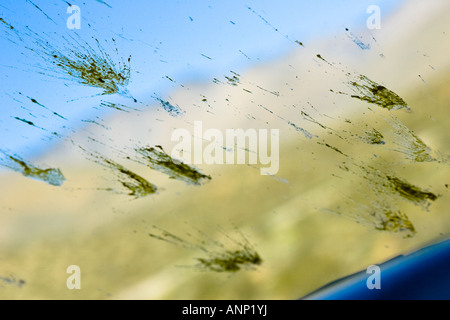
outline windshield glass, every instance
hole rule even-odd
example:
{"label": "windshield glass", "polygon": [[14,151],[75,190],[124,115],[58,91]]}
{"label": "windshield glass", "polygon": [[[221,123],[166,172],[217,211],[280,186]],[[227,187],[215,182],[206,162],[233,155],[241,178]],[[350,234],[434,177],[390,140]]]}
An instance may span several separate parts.
{"label": "windshield glass", "polygon": [[449,203],[450,167],[448,129],[450,26],[448,1],[308,1],[149,1],[5,0],[0,3],[1,90],[0,141],[0,298],[96,299],[296,299],[336,279],[448,237],[450,228]]}

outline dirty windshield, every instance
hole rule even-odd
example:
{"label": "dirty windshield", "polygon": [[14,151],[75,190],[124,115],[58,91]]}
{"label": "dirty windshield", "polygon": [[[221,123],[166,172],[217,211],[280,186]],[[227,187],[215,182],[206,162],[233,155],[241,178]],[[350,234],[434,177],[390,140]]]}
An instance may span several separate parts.
{"label": "dirty windshield", "polygon": [[450,26],[448,1],[327,1],[207,1],[32,0],[0,1],[0,103],[0,299],[297,299],[332,281],[449,237],[450,138],[448,130]]}

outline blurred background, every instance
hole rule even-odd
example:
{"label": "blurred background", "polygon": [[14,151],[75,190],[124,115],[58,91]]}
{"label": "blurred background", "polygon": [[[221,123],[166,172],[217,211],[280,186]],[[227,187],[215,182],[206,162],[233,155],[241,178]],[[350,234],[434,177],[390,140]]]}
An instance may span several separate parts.
{"label": "blurred background", "polygon": [[[296,299],[336,279],[448,237],[450,225],[448,215],[449,155],[448,123],[450,30],[448,19],[450,4],[446,1],[347,1],[343,4],[330,1],[232,2],[194,1],[184,4],[178,2],[134,1],[125,5],[118,1],[1,1],[1,102],[4,112],[0,115],[0,298],[11,299]],[[260,176],[259,165],[194,165],[198,170],[212,178],[197,185],[185,183],[139,161],[138,148],[159,145],[169,154],[176,143],[171,140],[172,131],[182,128],[194,133],[194,121],[202,121],[204,128],[280,129],[280,168],[276,176]],[[262,263],[241,262],[236,272],[218,272],[199,263],[200,259],[223,259],[244,248],[260,255]],[[123,172],[103,161],[108,158],[157,187],[157,192],[141,197],[132,196],[123,181]],[[405,101],[409,108],[387,109],[373,101],[387,98],[373,89],[382,87]],[[81,290],[68,290],[66,268],[77,264],[81,270]],[[67,28],[68,8],[80,8],[81,29]],[[371,4],[380,8],[380,28],[367,28],[374,13],[366,11]],[[119,82],[117,92],[104,91],[105,81]],[[396,188],[387,177],[394,177],[413,187]],[[59,183],[49,183],[49,169],[58,170]],[[380,134],[374,143],[374,131]],[[246,147],[246,153],[258,152]],[[126,82],[115,75],[125,75]]]}

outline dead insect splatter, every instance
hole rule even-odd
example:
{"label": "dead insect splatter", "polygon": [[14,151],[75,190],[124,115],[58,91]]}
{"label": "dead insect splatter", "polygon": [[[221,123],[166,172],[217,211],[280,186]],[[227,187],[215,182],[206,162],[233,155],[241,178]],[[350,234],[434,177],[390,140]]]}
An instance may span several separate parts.
{"label": "dead insect splatter", "polygon": [[300,127],[294,123],[289,120],[286,119],[275,113],[271,110],[261,105],[257,105],[272,114],[283,121],[285,121],[288,125],[292,127],[297,131],[303,133],[306,138],[311,139],[313,138],[313,136],[310,132],[305,129]]}
{"label": "dead insect splatter", "polygon": [[239,80],[240,75],[238,73],[231,71],[229,71],[233,74],[230,77],[226,76],[225,77],[230,85],[235,86],[237,86],[240,82],[240,78]]}
{"label": "dead insect splatter", "polygon": [[325,59],[319,54],[316,54],[316,57],[328,64],[328,65],[333,66],[333,64],[332,64]]}
{"label": "dead insect splatter", "polygon": [[348,28],[346,28],[348,38],[357,45],[363,50],[370,50],[371,48],[370,44],[365,44],[367,43],[362,42],[360,38],[351,32],[350,32]]}
{"label": "dead insect splatter", "polygon": [[402,213],[391,203],[386,203],[384,198],[380,197],[375,197],[378,199],[369,205],[350,199],[350,207],[344,208],[340,206],[336,210],[322,209],[325,212],[336,214],[349,218],[360,224],[369,226],[377,230],[401,235],[405,238],[412,238],[416,233],[415,227],[406,215]]}
{"label": "dead insect splatter", "polygon": [[402,98],[392,91],[381,85],[371,80],[364,75],[360,75],[358,80],[349,82],[353,90],[359,94],[357,95],[351,95],[352,98],[356,98],[366,102],[378,105],[389,110],[405,109],[410,110],[410,108],[406,102]]}
{"label": "dead insect splatter", "polygon": [[7,167],[15,171],[20,173],[26,177],[29,177],[49,184],[55,186],[61,186],[64,182],[66,180],[62,173],[60,169],[49,168],[47,169],[41,169],[31,164],[24,161],[18,157],[14,157],[6,154],[6,161],[3,161],[0,165]]}
{"label": "dead insect splatter", "polygon": [[217,253],[216,252],[214,257],[206,259],[207,258],[196,258],[199,262],[198,267],[217,272],[236,272],[240,270],[242,266],[250,265],[261,265],[262,260],[257,252],[253,251],[247,246],[244,249],[232,251],[228,251]]}
{"label": "dead insect splatter", "polygon": [[104,95],[119,93],[126,94],[127,92],[126,88],[130,79],[130,66],[131,56],[127,58],[127,62],[121,61],[115,63],[97,39],[95,39],[97,45],[96,49],[85,43],[79,47],[71,47],[67,53],[64,53],[51,46],[42,48],[43,53],[48,57],[51,57],[53,64],[58,67],[61,72],[69,77],[73,80],[82,84],[102,89]]}
{"label": "dead insect splatter", "polygon": [[355,174],[359,174],[368,181],[368,186],[380,197],[384,198],[384,203],[392,203],[392,201],[389,197],[396,195],[401,197],[401,200],[406,200],[420,206],[424,206],[426,209],[429,205],[428,200],[434,201],[439,197],[431,192],[425,191],[418,187],[413,185],[405,180],[401,179],[390,173],[384,173],[379,169],[361,164],[356,166],[361,170],[360,173],[352,170]]}
{"label": "dead insect splatter", "polygon": [[403,153],[407,159],[416,162],[433,162],[437,161],[432,155],[432,150],[413,132],[396,118],[392,118],[389,122],[394,131],[395,139],[393,143],[399,147],[396,151]]}
{"label": "dead insect splatter", "polygon": [[376,145],[376,144],[380,145],[381,144],[385,145],[384,137],[379,131],[373,128],[374,129],[365,132],[364,135],[365,136],[360,137],[361,139],[367,143]]}
{"label": "dead insect splatter", "polygon": [[124,112],[128,113],[131,111],[136,111],[140,112],[141,110],[134,108],[132,108],[122,104],[104,101],[101,101],[100,106],[100,107],[104,108],[108,108]]}
{"label": "dead insect splatter", "polygon": [[27,283],[26,282],[26,281],[22,279],[18,279],[13,275],[9,276],[11,277],[6,277],[0,276],[0,280],[4,283],[9,285],[13,285],[18,287],[20,288]]}
{"label": "dead insect splatter", "polygon": [[[27,98],[29,98],[32,103],[36,104],[41,107],[51,112],[52,112],[53,115],[57,116],[62,119],[67,120],[67,119],[56,112],[51,110],[47,107],[40,103],[35,99],[27,96]],[[21,94],[20,91],[19,94]]]}
{"label": "dead insect splatter", "polygon": [[35,126],[36,125],[32,122],[22,118],[16,117],[13,118],[15,119],[22,122],[27,124],[31,126]]}
{"label": "dead insect splatter", "polygon": [[[150,237],[176,245],[188,249],[201,251],[209,257],[196,258],[197,264],[190,266],[202,271],[224,272],[234,273],[244,268],[252,270],[257,266],[261,265],[262,259],[242,233],[238,231],[241,241],[236,240],[225,234],[226,237],[231,241],[235,248],[233,249],[226,249],[224,244],[210,238],[205,234],[199,230],[197,230],[202,239],[195,241],[201,243],[198,244],[185,240],[163,229],[153,226],[156,230],[160,231],[160,235],[149,233]],[[187,236],[192,237],[188,232]]]}
{"label": "dead insect splatter", "polygon": [[5,25],[11,30],[14,30],[15,29],[12,25],[7,22],[2,18],[0,16],[0,22],[1,22]]}
{"label": "dead insect splatter", "polygon": [[163,173],[167,175],[171,178],[183,181],[189,184],[199,185],[204,180],[211,180],[211,177],[202,173],[196,169],[182,162],[171,157],[165,152],[161,146],[157,146],[153,147],[141,148],[135,150],[143,157],[143,161],[139,162],[146,165],[153,169]]}
{"label": "dead insect splatter", "polygon": [[105,5],[110,8],[112,8],[109,4],[102,0],[95,0],[98,2]]}
{"label": "dead insect splatter", "polygon": [[[130,80],[131,70],[130,68],[131,56],[125,61],[119,54],[115,38],[112,39],[115,49],[114,50],[117,57],[114,59],[100,43],[98,39],[94,38],[95,46],[92,46],[87,42],[76,36],[62,37],[64,44],[64,48],[58,47],[51,43],[56,43],[51,37],[44,33],[40,35],[26,27],[24,31],[19,33],[16,29],[11,28],[25,48],[29,50],[42,59],[45,65],[35,65],[42,70],[39,73],[64,79],[104,90],[101,94],[106,95],[117,93],[128,97],[128,92],[127,87]],[[2,18],[2,22],[6,25],[12,27],[7,23]]]}
{"label": "dead insect splatter", "polygon": [[434,201],[439,197],[431,192],[424,191],[418,187],[415,186],[405,181],[395,177],[387,176],[388,181],[391,183],[391,187],[400,195],[404,198],[408,200],[417,204],[425,204],[429,200]]}
{"label": "dead insect splatter", "polygon": [[164,109],[166,111],[172,116],[177,117],[181,116],[185,113],[179,106],[175,106],[170,103],[159,98],[155,98],[161,103],[161,105]]}
{"label": "dead insect splatter", "polygon": [[47,15],[41,8],[30,0],[26,0],[30,3],[39,11],[49,20],[56,24],[56,22]]}
{"label": "dead insect splatter", "polygon": [[144,197],[148,195],[153,194],[157,191],[157,187],[149,182],[145,179],[133,172],[127,169],[121,165],[112,161],[112,160],[105,159],[105,163],[109,165],[109,166],[117,171],[121,176],[120,181],[122,185],[130,191],[129,195],[134,196],[138,198]]}
{"label": "dead insect splatter", "polygon": [[115,174],[119,176],[119,182],[129,191],[128,195],[133,196],[137,199],[156,193],[157,187],[149,182],[145,179],[137,174],[129,170],[120,164],[97,153],[89,152],[81,147],[79,148],[84,151],[84,153],[88,155],[88,159],[96,163],[113,170]]}
{"label": "dead insect splatter", "polygon": [[338,153],[344,156],[348,156],[342,152],[342,151],[335,147],[330,145],[327,143],[316,142],[320,145],[321,145],[325,146]]}
{"label": "dead insect splatter", "polygon": [[413,236],[416,232],[416,231],[413,225],[406,215],[398,211],[397,212],[391,211],[384,211],[383,213],[378,215],[380,221],[376,228],[377,230],[386,231],[397,233],[403,233],[405,238],[409,238]]}

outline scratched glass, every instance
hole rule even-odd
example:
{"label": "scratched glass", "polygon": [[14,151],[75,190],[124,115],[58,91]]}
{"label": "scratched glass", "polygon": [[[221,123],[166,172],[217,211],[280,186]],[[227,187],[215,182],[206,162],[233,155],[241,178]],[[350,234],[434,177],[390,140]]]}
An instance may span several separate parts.
{"label": "scratched glass", "polygon": [[[296,299],[329,282],[443,238],[450,234],[449,199],[448,80],[450,32],[448,1],[353,1],[261,1],[233,2],[193,1],[61,1],[17,0],[0,3],[1,90],[0,141],[0,298],[89,299]],[[81,273],[70,275],[71,265]]]}

